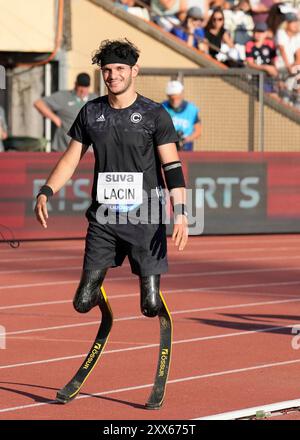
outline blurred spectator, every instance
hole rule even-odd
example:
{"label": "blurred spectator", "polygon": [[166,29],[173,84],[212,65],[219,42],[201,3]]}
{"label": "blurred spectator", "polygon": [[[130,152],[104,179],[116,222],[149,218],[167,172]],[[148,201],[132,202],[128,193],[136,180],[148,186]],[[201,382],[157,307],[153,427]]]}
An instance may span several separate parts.
{"label": "blurred spectator", "polygon": [[293,13],[287,13],[285,19],[284,28],[278,30],[276,37],[276,41],[278,49],[278,56],[276,64],[283,82],[283,86],[280,94],[286,102],[299,106],[300,96],[299,97],[298,79],[300,71],[300,43],[299,20],[297,15]]}
{"label": "blurred spectator", "polygon": [[289,74],[293,74],[293,67],[299,65],[300,65],[300,44],[299,21],[297,15],[293,13],[288,13],[285,17],[285,25],[283,29],[279,29],[276,35],[276,41],[278,48],[278,55],[277,66],[279,69],[286,70]]}
{"label": "blurred spectator", "polygon": [[34,105],[37,109],[45,118],[49,118],[55,125],[57,127],[55,133],[52,144],[52,151],[63,151],[67,148],[70,138],[67,134],[67,132],[71,126],[80,110],[87,101],[96,98],[96,94],[89,94],[90,86],[90,76],[86,73],[80,73],[76,79],[74,90],[68,90],[58,91],[51,95],[35,101]]}
{"label": "blurred spectator", "polygon": [[119,6],[121,7],[129,13],[149,21],[150,19],[150,15],[147,8],[146,8],[142,6],[134,0],[118,0],[114,3]]}
{"label": "blurred spectator", "polygon": [[6,139],[8,137],[7,132],[7,126],[4,108],[0,106],[0,152],[3,152],[4,150],[3,142],[2,141]]}
{"label": "blurred spectator", "polygon": [[235,44],[243,46],[250,40],[251,40],[252,32],[254,25],[253,19],[251,14],[249,0],[240,0],[233,8],[224,11],[225,21],[224,27],[229,33]]}
{"label": "blurred spectator", "polygon": [[207,46],[204,42],[205,34],[204,30],[202,27],[203,19],[203,15],[201,9],[197,7],[193,7],[188,10],[185,21],[183,22],[182,27],[174,27],[171,31],[171,33],[186,42],[188,46],[200,49],[200,50],[207,51]]}
{"label": "blurred spectator", "polygon": [[225,9],[229,9],[232,7],[233,1],[221,0],[210,0],[210,9],[213,10],[217,8],[219,8],[223,10]]}
{"label": "blurred spectator", "polygon": [[201,9],[205,25],[208,19],[209,4],[209,0],[186,0],[187,4],[187,10],[188,10],[193,7],[196,7]]}
{"label": "blurred spectator", "polygon": [[218,7],[213,11],[205,28],[205,36],[206,40],[210,43],[209,48],[209,54],[213,57],[218,59],[218,54],[219,56],[222,43],[226,45],[229,48],[234,49],[234,44],[229,34],[225,29],[224,24],[224,14],[222,10]]}
{"label": "blurred spectator", "polygon": [[268,26],[264,23],[259,23],[255,25],[253,39],[246,44],[246,59],[247,63],[251,68],[262,71],[266,73],[266,77],[264,79],[264,91],[267,93],[275,93],[274,82],[274,78],[277,78],[278,72],[274,64],[276,56],[276,51],[274,43],[271,39],[268,38]]}
{"label": "blurred spectator", "polygon": [[152,20],[161,27],[165,30],[170,32],[174,25],[175,26],[180,25],[180,21],[176,15],[187,12],[187,7],[186,0],[151,0],[151,10]]}
{"label": "blurred spectator", "polygon": [[183,92],[184,88],[182,82],[175,80],[168,82],[166,89],[167,100],[162,103],[163,105],[170,115],[179,138],[179,149],[186,151],[193,151],[193,141],[200,137],[202,128],[199,110],[194,104],[185,100]]}
{"label": "blurred spectator", "polygon": [[253,18],[254,22],[254,24],[260,23],[264,23],[267,21],[268,15],[272,6],[276,3],[277,3],[276,0],[250,0],[250,5]]}
{"label": "blurred spectator", "polygon": [[275,36],[278,29],[285,20],[285,10],[287,5],[285,4],[279,3],[275,3],[271,8],[266,21],[268,27],[272,32],[273,36]]}

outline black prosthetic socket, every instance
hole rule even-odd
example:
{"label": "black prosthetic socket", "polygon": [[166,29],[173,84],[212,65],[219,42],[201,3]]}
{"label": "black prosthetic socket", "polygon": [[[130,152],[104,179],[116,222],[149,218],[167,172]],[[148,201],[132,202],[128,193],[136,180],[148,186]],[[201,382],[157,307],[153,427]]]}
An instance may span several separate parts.
{"label": "black prosthetic socket", "polygon": [[140,305],[142,314],[148,317],[153,317],[157,316],[162,307],[162,303],[159,292],[160,290],[160,275],[151,275],[147,276],[140,276],[140,300],[141,298]]}
{"label": "black prosthetic socket", "polygon": [[84,270],[82,273],[81,279],[73,300],[73,305],[76,311],[80,313],[85,313],[89,312],[92,308],[99,304],[100,298],[101,296],[100,289],[104,279],[107,269],[101,269],[99,270]]}

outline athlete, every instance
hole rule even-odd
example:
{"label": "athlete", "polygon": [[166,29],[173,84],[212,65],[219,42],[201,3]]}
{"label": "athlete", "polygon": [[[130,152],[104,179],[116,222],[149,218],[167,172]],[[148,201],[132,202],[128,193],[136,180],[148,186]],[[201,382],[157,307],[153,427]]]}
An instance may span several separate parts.
{"label": "athlete", "polygon": [[[72,140],[37,196],[35,211],[38,220],[45,229],[48,221],[47,200],[62,188],[71,177],[88,147],[92,145],[95,157],[94,178],[92,192],[92,202],[86,213],[89,224],[87,232],[82,276],[73,301],[74,308],[82,314],[99,305],[102,314],[102,320],[94,345],[80,368],[73,378],[57,395],[57,401],[67,403],[75,397],[100,356],[108,337],[113,321],[111,309],[102,284],[108,268],[120,266],[127,255],[133,272],[139,277],[141,312],[148,317],[159,317],[161,334],[159,360],[153,388],[146,406],[149,409],[159,409],[163,403],[170,362],[172,330],[172,319],[160,290],[160,275],[168,271],[166,230],[162,215],[164,182],[162,175],[162,167],[174,211],[175,218],[172,239],[180,251],[184,249],[188,239],[188,227],[185,183],[176,146],[178,139],[171,118],[163,106],[135,92],[135,81],[139,71],[138,60],[140,51],[128,40],[104,40],[91,60],[101,68],[103,78],[109,93],[86,103],[79,113],[68,133]],[[148,213],[140,216],[141,222],[129,221],[145,208],[153,207],[153,201],[158,202],[154,217]]]}

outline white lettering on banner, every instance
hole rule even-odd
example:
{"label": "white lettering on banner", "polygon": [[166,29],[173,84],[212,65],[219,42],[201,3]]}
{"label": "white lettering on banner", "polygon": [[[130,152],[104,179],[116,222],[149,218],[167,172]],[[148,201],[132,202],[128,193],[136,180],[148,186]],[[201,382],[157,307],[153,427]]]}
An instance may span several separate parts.
{"label": "white lettering on banner", "polygon": [[260,195],[258,191],[252,188],[250,188],[250,185],[258,185],[259,183],[259,178],[257,177],[245,177],[241,182],[240,186],[241,190],[242,193],[250,199],[246,200],[241,200],[240,203],[240,207],[243,208],[252,208],[258,205],[258,204],[260,200]]}
{"label": "white lettering on banner", "polygon": [[[55,211],[63,212],[67,209],[71,209],[74,212],[82,212],[86,210],[90,204],[90,197],[89,193],[90,179],[88,178],[76,178],[74,179],[70,179],[60,191],[55,195],[54,204],[56,204]],[[36,201],[36,197],[42,185],[44,185],[46,181],[45,179],[33,179],[33,192],[32,209],[34,210],[35,205]],[[52,202],[48,200],[48,211],[52,213],[53,209]],[[67,187],[71,188],[67,191]],[[69,196],[74,195],[74,198]]]}
{"label": "white lettering on banner", "polygon": [[135,172],[131,173],[127,172],[105,172],[103,173],[98,173],[97,190],[97,199],[98,203],[127,204],[141,204],[143,201],[143,172]]}
{"label": "white lettering on banner", "polygon": [[[253,176],[244,178],[234,177],[220,177],[215,179],[210,177],[202,177],[196,178],[195,183],[196,188],[204,188],[204,198],[209,208],[215,209],[221,207],[229,209],[233,207],[233,186],[239,186],[240,194],[246,197],[246,199],[240,198],[238,201],[238,206],[243,209],[248,209],[256,207],[260,201],[260,197],[259,190],[250,186],[255,186],[259,185],[259,177]],[[204,199],[196,197],[196,208],[203,208]],[[221,206],[218,205],[216,198],[216,194],[221,191],[222,193]]]}

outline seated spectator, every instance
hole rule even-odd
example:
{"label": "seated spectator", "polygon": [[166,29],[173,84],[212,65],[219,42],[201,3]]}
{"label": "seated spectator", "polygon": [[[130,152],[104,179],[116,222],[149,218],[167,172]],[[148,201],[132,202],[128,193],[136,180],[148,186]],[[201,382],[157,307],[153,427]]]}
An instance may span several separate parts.
{"label": "seated spectator", "polygon": [[204,42],[205,35],[204,30],[201,26],[203,22],[203,17],[201,9],[197,7],[193,7],[188,10],[185,21],[183,22],[182,26],[178,27],[174,27],[171,32],[173,34],[187,43],[188,46],[196,48],[205,51],[207,50],[207,46]]}
{"label": "seated spectator", "polygon": [[3,140],[7,139],[8,136],[7,131],[7,126],[5,114],[3,107],[0,106],[0,152],[2,152],[4,151]]}
{"label": "seated spectator", "polygon": [[293,67],[299,65],[300,65],[300,44],[299,21],[297,15],[293,13],[288,13],[285,17],[285,25],[283,29],[279,29],[276,35],[276,41],[278,49],[278,54],[277,65],[278,69],[285,70],[288,74],[293,74]]}
{"label": "seated spectator", "polygon": [[162,103],[163,105],[170,115],[179,138],[178,149],[186,151],[193,151],[193,141],[200,137],[202,128],[199,110],[193,103],[184,100],[183,90],[184,90],[183,84],[180,81],[174,80],[168,82],[166,89],[167,100]]}
{"label": "seated spectator", "polygon": [[[193,7],[196,7],[201,9],[203,17],[203,24],[207,24],[206,23],[209,17],[208,10],[209,12],[209,0],[186,0],[187,4],[187,10],[188,10]],[[185,17],[181,18],[183,17],[180,16],[181,21],[184,21]]]}
{"label": "seated spectator", "polygon": [[232,7],[233,1],[221,0],[210,0],[210,9],[213,10],[217,8],[219,8],[223,10],[228,9],[229,9]]}
{"label": "seated spectator", "polygon": [[178,19],[177,15],[183,13],[187,11],[186,0],[151,0],[151,12],[152,20],[166,31],[170,32],[173,27],[180,24],[180,20]]}
{"label": "seated spectator", "polygon": [[186,0],[151,0],[151,12],[152,20],[167,32],[170,32],[174,26],[180,25],[180,19],[176,16],[187,11]]}
{"label": "seated spectator", "polygon": [[240,0],[230,11],[229,9],[224,11],[225,21],[224,27],[229,33],[235,44],[243,46],[249,41],[251,40],[252,32],[254,25],[253,19],[250,10],[249,0]]}
{"label": "seated spectator", "polygon": [[255,26],[258,23],[265,23],[267,20],[270,11],[272,7],[278,1],[274,0],[250,0],[250,3],[251,11]]}
{"label": "seated spectator", "polygon": [[220,58],[217,56],[222,53],[220,51],[222,43],[223,43],[229,48],[234,49],[234,44],[229,34],[225,29],[224,24],[224,14],[221,8],[216,8],[211,15],[207,24],[205,28],[205,37],[209,44],[209,54],[216,59]]}
{"label": "seated spectator", "polygon": [[138,4],[137,5],[135,0],[116,0],[116,4],[126,10],[127,12],[149,21],[150,21],[150,15],[147,9]]}
{"label": "seated spectator", "polygon": [[254,31],[253,40],[248,42],[246,45],[246,61],[249,67],[267,73],[264,82],[264,91],[267,93],[275,93],[274,83],[273,79],[278,76],[278,72],[274,64],[276,56],[276,51],[274,43],[267,35],[268,33],[268,26],[264,23],[259,23],[255,26]]}
{"label": "seated spectator", "polygon": [[277,54],[278,55],[276,65],[279,71],[280,77],[284,83],[280,94],[287,103],[299,105],[299,88],[294,86],[300,72],[300,43],[299,20],[297,15],[293,13],[288,13],[285,17],[284,28],[278,30],[276,34]]}
{"label": "seated spectator", "polygon": [[273,36],[274,38],[276,34],[278,29],[282,24],[285,20],[285,14],[286,4],[280,3],[275,3],[271,8],[269,13],[266,22],[270,31],[271,31]]}

